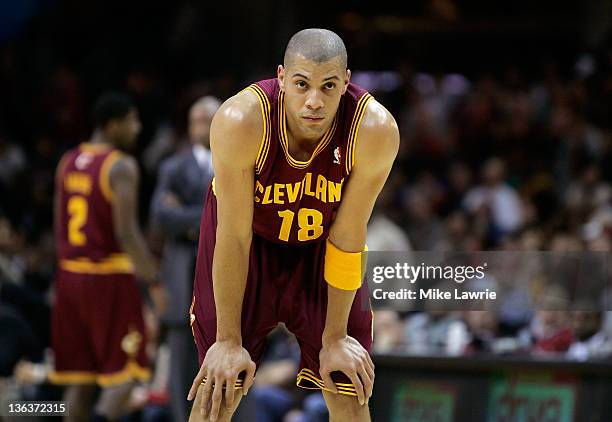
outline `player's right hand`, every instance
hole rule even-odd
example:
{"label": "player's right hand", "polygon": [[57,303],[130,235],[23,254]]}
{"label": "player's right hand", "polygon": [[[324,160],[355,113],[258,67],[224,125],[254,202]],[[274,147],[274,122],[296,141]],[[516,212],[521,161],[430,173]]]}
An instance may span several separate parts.
{"label": "player's right hand", "polygon": [[[217,420],[223,396],[223,388],[225,385],[225,405],[229,411],[234,404],[235,384],[241,372],[246,371],[242,389],[245,396],[253,383],[256,367],[247,350],[243,348],[241,344],[233,341],[221,341],[213,344],[207,352],[202,365],[190,389],[187,399],[191,401],[195,398],[198,389],[203,380],[206,379],[203,389],[200,413],[213,421]],[[209,407],[211,413],[208,415]]]}

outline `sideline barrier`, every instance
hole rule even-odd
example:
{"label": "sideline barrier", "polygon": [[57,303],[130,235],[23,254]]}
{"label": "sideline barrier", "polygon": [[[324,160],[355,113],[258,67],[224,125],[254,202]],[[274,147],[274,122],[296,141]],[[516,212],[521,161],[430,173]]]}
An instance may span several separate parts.
{"label": "sideline barrier", "polygon": [[612,421],[612,361],[587,362],[519,357],[479,356],[457,357],[375,355],[376,375],[374,392],[370,402],[373,421],[382,422],[601,422]]}

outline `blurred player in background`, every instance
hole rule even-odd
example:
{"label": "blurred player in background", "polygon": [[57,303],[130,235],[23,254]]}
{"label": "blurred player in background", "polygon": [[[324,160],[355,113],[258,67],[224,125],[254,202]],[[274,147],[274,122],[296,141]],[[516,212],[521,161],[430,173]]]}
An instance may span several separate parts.
{"label": "blurred player in background", "polygon": [[185,399],[193,373],[198,370],[197,356],[193,343],[193,337],[186,317],[191,303],[200,221],[205,195],[213,176],[209,137],[212,118],[221,104],[219,100],[210,96],[199,98],[189,109],[189,134],[190,148],[176,153],[162,163],[152,204],[152,218],[157,229],[165,239],[162,266],[162,274],[169,296],[168,308],[164,318],[167,329],[167,340],[170,350],[170,377],[169,382],[173,420],[184,421],[188,419],[188,403]]}
{"label": "blurred player in background", "polygon": [[366,283],[362,283],[361,253],[365,248],[366,228],[374,203],[387,178],[399,147],[398,127],[390,113],[362,88],[350,83],[345,44],[334,32],[309,28],[292,36],[275,79],[257,82],[225,102],[215,116],[210,132],[215,176],[203,213],[191,318],[201,365],[188,396],[195,399],[190,421],[229,420],[244,393],[251,387],[257,364],[261,361],[266,335],[281,322],[295,335],[302,351],[297,384],[303,388],[322,389],[332,421],[370,421],[367,403],[374,383],[374,366],[368,353],[372,342],[372,319]]}
{"label": "blurred player in background", "polygon": [[134,381],[150,379],[145,346],[145,335],[140,294],[134,275],[147,280],[153,300],[161,306],[162,290],[157,287],[158,264],[149,250],[137,222],[139,171],[136,159],[122,152],[133,147],[141,127],[136,108],[127,96],[117,93],[107,93],[98,100],[93,110],[95,129],[91,140],[65,153],[56,172],[55,223],[58,270],[55,287],[56,301],[53,309],[52,340],[56,368],[49,378],[54,383],[67,385],[64,398],[69,402],[69,420],[91,420],[91,408],[97,385],[103,388],[94,410],[93,421],[116,420],[123,412]]}

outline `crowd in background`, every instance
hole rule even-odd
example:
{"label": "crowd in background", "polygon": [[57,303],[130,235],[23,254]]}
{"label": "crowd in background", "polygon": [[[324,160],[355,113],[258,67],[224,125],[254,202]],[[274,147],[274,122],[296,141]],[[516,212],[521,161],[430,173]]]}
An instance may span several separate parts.
{"label": "crowd in background", "polygon": [[[567,258],[606,260],[611,248],[612,220],[612,132],[610,124],[612,113],[612,73],[586,56],[577,61],[569,77],[563,77],[561,69],[553,63],[547,64],[540,80],[528,80],[517,67],[509,67],[500,75],[485,74],[471,81],[460,75],[433,75],[407,73],[410,82],[395,94],[403,98],[398,113],[402,143],[396,166],[379,202],[369,230],[369,245],[372,250],[459,251],[508,251],[513,252],[550,251]],[[485,351],[493,353],[551,353],[581,360],[610,356],[612,326],[607,308],[609,275],[597,278],[597,295],[586,296],[562,283],[563,271],[527,272],[519,259],[504,282],[515,289],[501,298],[495,310],[455,311],[435,309],[429,312],[378,312],[375,319],[376,349],[381,352],[420,354],[436,353],[458,355]],[[492,286],[503,284],[504,279],[497,279]],[[588,280],[583,280],[582,291],[587,289]]]}
{"label": "crowd in background", "polygon": [[[550,60],[534,69],[510,64],[499,70],[469,75],[450,73],[427,73],[404,61],[394,71],[396,84],[384,84],[384,73],[373,73],[362,79],[377,99],[392,111],[400,126],[401,146],[396,163],[378,202],[369,226],[368,239],[370,250],[431,251],[553,251],[561,254],[610,253],[612,249],[612,56],[584,54],[569,66]],[[59,397],[59,392],[43,382],[50,360],[50,309],[53,304],[54,249],[52,225],[54,171],[61,154],[86,138],[90,126],[88,109],[91,100],[84,87],[82,71],[62,62],[41,79],[36,103],[18,101],[21,78],[11,49],[4,49],[0,61],[0,96],[10,95],[12,102],[0,102],[0,351],[0,389],[17,385],[21,397]],[[612,357],[612,320],[605,304],[608,278],[603,278],[601,301],[585,300],[557,283],[557,273],[538,273],[538,280],[492,280],[515,288],[496,309],[462,310],[436,309],[376,312],[374,353],[471,356],[481,353],[534,355],[582,361]],[[158,73],[136,67],[128,72],[121,86],[137,103],[144,129],[134,154],[143,168],[140,216],[147,222],[151,197],[162,160],[186,145],[186,111],[193,100],[208,93],[224,99],[250,82],[227,77],[198,81],[174,93],[166,91]],[[295,391],[294,382],[300,355],[294,340],[281,327],[272,336],[267,359],[258,372],[256,395],[262,420],[316,420],[325,414],[321,396]],[[163,326],[147,308],[151,360],[156,363],[153,383],[134,394],[134,409],[146,408],[154,421],[167,404],[168,356]],[[161,236],[149,226],[149,241],[161,252]],[[27,135],[15,128],[28,126]]]}

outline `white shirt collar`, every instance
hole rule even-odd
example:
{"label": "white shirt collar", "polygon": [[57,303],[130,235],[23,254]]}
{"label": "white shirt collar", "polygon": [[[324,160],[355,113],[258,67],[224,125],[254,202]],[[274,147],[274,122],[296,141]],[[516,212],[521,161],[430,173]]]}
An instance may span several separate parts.
{"label": "white shirt collar", "polygon": [[192,148],[193,153],[196,160],[200,168],[204,169],[210,167],[211,163],[211,154],[209,149],[200,144],[194,144]]}

